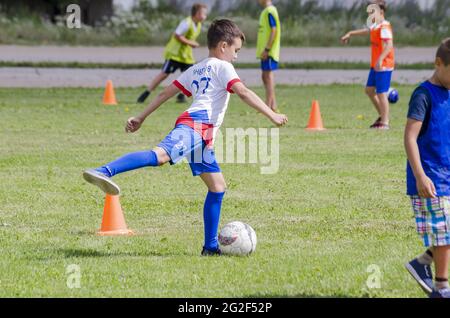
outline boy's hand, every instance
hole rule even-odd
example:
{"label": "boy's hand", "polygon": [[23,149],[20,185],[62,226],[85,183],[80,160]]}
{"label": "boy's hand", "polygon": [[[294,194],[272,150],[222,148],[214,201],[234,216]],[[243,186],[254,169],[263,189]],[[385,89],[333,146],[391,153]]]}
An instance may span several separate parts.
{"label": "boy's hand", "polygon": [[384,70],[384,68],[382,66],[382,61],[378,61],[376,64],[374,70],[375,68],[375,71],[379,72]]}
{"label": "boy's hand", "polygon": [[434,185],[431,179],[425,175],[417,179],[416,182],[417,189],[420,197],[425,198],[436,198],[437,193]]}
{"label": "boy's hand", "polygon": [[191,46],[192,48],[196,48],[200,47],[200,44],[198,42],[194,41],[192,41]]}
{"label": "boy's hand", "polygon": [[128,119],[125,129],[126,132],[130,132],[133,133],[138,130],[143,122],[143,121],[141,118],[137,117],[132,117]]}
{"label": "boy's hand", "polygon": [[275,114],[271,119],[274,124],[279,127],[284,126],[288,121],[288,117],[286,115],[282,114]]}
{"label": "boy's hand", "polygon": [[261,59],[264,61],[268,59],[269,57],[269,53],[267,51],[263,51],[263,53],[261,55]]}
{"label": "boy's hand", "polygon": [[344,44],[348,44],[351,36],[348,32],[347,34],[346,34],[342,37],[341,38],[341,42]]}

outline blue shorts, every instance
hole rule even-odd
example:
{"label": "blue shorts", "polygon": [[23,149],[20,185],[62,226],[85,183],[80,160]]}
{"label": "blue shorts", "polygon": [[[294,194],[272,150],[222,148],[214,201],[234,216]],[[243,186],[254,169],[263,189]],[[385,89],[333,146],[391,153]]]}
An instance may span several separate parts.
{"label": "blue shorts", "polygon": [[179,124],[172,130],[158,146],[166,151],[170,158],[170,163],[171,165],[175,164],[184,158],[187,158],[192,171],[193,176],[197,176],[203,173],[214,173],[221,172],[220,168],[216,160],[213,148],[207,147],[205,142],[199,133],[187,125]]}
{"label": "blue shorts", "polygon": [[387,93],[389,90],[391,82],[392,72],[393,71],[382,71],[378,72],[371,68],[366,86],[367,87],[376,87],[376,93],[378,94]]}
{"label": "blue shorts", "polygon": [[271,57],[270,57],[266,60],[261,60],[261,69],[264,71],[274,71],[278,69],[278,62],[276,61]]}

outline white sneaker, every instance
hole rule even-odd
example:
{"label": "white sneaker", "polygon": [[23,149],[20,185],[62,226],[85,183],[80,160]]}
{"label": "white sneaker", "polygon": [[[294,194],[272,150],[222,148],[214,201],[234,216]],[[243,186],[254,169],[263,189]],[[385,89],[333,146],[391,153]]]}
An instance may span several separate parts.
{"label": "white sneaker", "polygon": [[120,189],[118,185],[113,182],[110,178],[99,172],[95,170],[91,169],[83,172],[83,178],[88,182],[99,187],[102,191],[108,194],[113,195],[119,195],[120,193]]}

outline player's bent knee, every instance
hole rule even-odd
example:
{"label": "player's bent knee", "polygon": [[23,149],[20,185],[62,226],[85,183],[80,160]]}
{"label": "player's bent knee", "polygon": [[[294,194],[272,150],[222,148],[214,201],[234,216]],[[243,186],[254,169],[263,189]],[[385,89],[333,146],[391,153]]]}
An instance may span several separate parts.
{"label": "player's bent knee", "polygon": [[222,185],[214,185],[208,188],[210,189],[207,189],[211,192],[217,193],[221,193],[226,192],[226,185],[224,184]]}
{"label": "player's bent knee", "polygon": [[387,93],[376,93],[376,96],[381,100],[386,100],[386,101],[388,100]]}
{"label": "player's bent knee", "polygon": [[376,94],[375,89],[370,87],[366,87],[365,90],[366,95],[371,96],[375,96]]}
{"label": "player's bent knee", "polygon": [[213,183],[208,185],[208,190],[211,192],[220,193],[225,192],[227,187],[226,184],[225,180],[215,180]]}
{"label": "player's bent knee", "polygon": [[152,150],[156,153],[158,160],[158,165],[161,166],[170,161],[170,157],[169,156],[165,150],[159,147],[156,147]]}

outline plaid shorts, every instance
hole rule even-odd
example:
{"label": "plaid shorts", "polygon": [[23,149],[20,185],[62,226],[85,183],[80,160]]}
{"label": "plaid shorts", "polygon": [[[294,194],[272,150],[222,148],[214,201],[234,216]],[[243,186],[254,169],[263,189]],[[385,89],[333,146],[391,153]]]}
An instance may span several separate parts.
{"label": "plaid shorts", "polygon": [[415,215],[417,231],[421,237],[426,247],[433,246],[443,246],[450,245],[450,197],[447,196],[443,197],[438,197],[434,199],[426,198],[422,198],[416,195],[411,196],[411,201]]}

